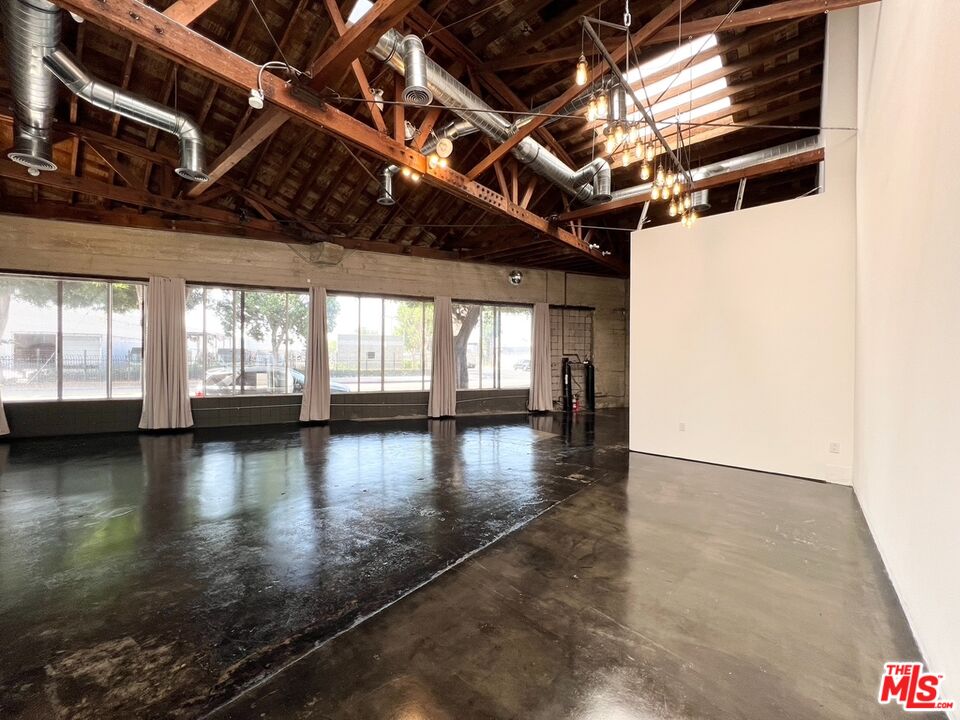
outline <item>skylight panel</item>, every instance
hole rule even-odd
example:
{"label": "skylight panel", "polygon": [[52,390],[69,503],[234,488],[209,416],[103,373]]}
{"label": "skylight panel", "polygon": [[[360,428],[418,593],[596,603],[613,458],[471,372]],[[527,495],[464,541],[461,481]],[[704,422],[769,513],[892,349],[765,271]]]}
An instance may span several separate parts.
{"label": "skylight panel", "polygon": [[348,24],[353,24],[357,22],[373,7],[373,3],[369,0],[357,0],[347,19]]}

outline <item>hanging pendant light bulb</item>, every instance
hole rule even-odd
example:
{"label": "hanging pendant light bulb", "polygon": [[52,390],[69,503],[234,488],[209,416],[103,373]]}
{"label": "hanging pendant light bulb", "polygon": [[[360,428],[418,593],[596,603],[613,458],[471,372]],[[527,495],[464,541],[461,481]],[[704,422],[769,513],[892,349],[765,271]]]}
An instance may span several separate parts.
{"label": "hanging pendant light bulb", "polygon": [[628,137],[630,144],[633,145],[637,143],[639,135],[639,131],[636,125],[631,125],[629,130]]}
{"label": "hanging pendant light bulb", "polygon": [[632,156],[629,150],[625,150],[622,154],[621,158],[622,166],[627,168],[631,164]]}
{"label": "hanging pendant light bulb", "polygon": [[666,174],[665,181],[665,185],[671,188],[674,184],[676,179],[674,173],[671,171]]}
{"label": "hanging pendant light bulb", "polygon": [[641,166],[640,175],[641,180],[646,181],[650,179],[651,173],[650,167],[646,160],[644,160]]}
{"label": "hanging pendant light bulb", "polygon": [[428,156],[428,163],[431,168],[436,168],[439,164],[440,157],[433,153]]}
{"label": "hanging pendant light bulb", "polygon": [[689,213],[689,223],[691,226],[696,222],[699,217],[698,212],[697,214],[696,210],[691,210]]}
{"label": "hanging pendant light bulb", "polygon": [[662,166],[659,166],[656,171],[655,180],[656,185],[660,187],[664,186],[665,180],[665,172]]}
{"label": "hanging pendant light bulb", "polygon": [[676,217],[678,210],[678,208],[675,200],[671,200],[668,211],[670,217]]}
{"label": "hanging pendant light bulb", "polygon": [[606,139],[605,145],[606,153],[609,155],[613,153],[616,146],[613,135],[608,135]]}
{"label": "hanging pendant light bulb", "polygon": [[655,157],[655,151],[652,143],[645,146],[645,157],[648,162],[652,162]]}
{"label": "hanging pendant light bulb", "polygon": [[681,187],[679,183],[675,181],[673,185],[672,191],[674,196],[679,196],[681,193]]}
{"label": "hanging pendant light bulb", "polygon": [[692,203],[691,202],[691,198],[689,194],[684,196],[683,203],[684,208],[688,210],[690,209]]}
{"label": "hanging pendant light bulb", "polygon": [[576,66],[575,82],[579,86],[583,86],[587,83],[588,69],[587,61],[584,54],[581,54]]}
{"label": "hanging pendant light bulb", "polygon": [[681,217],[681,223],[683,227],[689,227],[689,218],[687,213],[684,213]]}
{"label": "hanging pendant light bulb", "polygon": [[660,199],[660,189],[655,183],[651,190],[651,199],[655,201]]}
{"label": "hanging pendant light bulb", "polygon": [[638,161],[642,159],[643,153],[642,147],[639,145],[635,145],[633,149],[634,159]]}
{"label": "hanging pendant light bulb", "polygon": [[614,130],[614,138],[617,144],[618,145],[622,144],[624,137],[624,130],[622,124],[618,123]]}
{"label": "hanging pendant light bulb", "polygon": [[597,100],[595,96],[591,96],[591,98],[587,107],[586,116],[587,121],[592,123],[597,120],[598,115]]}
{"label": "hanging pendant light bulb", "polygon": [[605,93],[601,93],[598,99],[597,104],[597,115],[599,119],[606,119],[608,111],[608,105],[607,98]]}

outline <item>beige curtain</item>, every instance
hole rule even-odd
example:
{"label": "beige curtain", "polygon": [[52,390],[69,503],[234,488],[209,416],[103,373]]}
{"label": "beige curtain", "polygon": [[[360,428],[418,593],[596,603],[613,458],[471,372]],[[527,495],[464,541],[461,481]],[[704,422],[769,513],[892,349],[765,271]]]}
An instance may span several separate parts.
{"label": "beige curtain", "polygon": [[9,434],[9,427],[7,423],[4,411],[2,402],[2,398],[0,398],[0,435],[4,435]]}
{"label": "beige curtain", "polygon": [[453,334],[452,304],[450,297],[436,297],[434,301],[434,310],[431,387],[429,396],[428,417],[435,418],[456,416],[456,382]]}
{"label": "beige curtain", "polygon": [[310,293],[309,321],[306,368],[306,377],[304,386],[300,418],[302,422],[328,421],[330,417],[330,380],[327,335],[326,291],[322,288],[311,288]]}
{"label": "beige curtain", "polygon": [[186,294],[185,280],[178,278],[151,277],[145,296],[146,332],[144,347],[144,393],[142,414],[139,427],[143,429],[167,429],[184,428],[193,426],[187,369],[187,341],[185,324]]}
{"label": "beige curtain", "polygon": [[553,407],[553,399],[551,379],[550,315],[549,305],[545,303],[538,303],[534,305],[531,357],[531,377],[528,410],[533,411],[551,411]]}

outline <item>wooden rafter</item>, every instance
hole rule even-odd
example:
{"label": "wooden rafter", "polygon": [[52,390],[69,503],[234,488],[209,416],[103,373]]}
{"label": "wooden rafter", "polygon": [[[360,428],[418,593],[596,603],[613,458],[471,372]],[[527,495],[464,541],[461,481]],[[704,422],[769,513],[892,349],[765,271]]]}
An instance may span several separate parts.
{"label": "wooden rafter", "polygon": [[[685,21],[680,25],[669,25],[652,34],[643,44],[647,46],[676,42],[678,38],[687,39],[715,31],[722,21],[723,31],[735,30],[762,24],[802,18],[826,12],[830,12],[875,2],[880,0],[785,0],[769,5],[735,12],[729,16],[722,15],[690,21]],[[484,69],[493,72],[517,69],[576,59],[581,51],[579,44],[532,54],[511,53],[509,57],[499,58],[484,64]]]}
{"label": "wooden rafter", "polygon": [[420,0],[378,0],[358,22],[348,28],[311,66],[312,86],[320,88],[337,86],[353,61],[357,59],[385,32],[396,25]]}
{"label": "wooden rafter", "polygon": [[[526,137],[545,123],[550,115],[556,113],[583,92],[582,88],[571,82],[571,87],[548,104],[541,115],[536,116],[522,128],[498,147],[466,174],[468,178],[475,179],[495,162],[512,150]],[[645,43],[653,35],[673,20],[695,0],[673,0],[669,5],[639,30],[631,36],[630,43],[631,47],[637,47]],[[603,65],[599,64],[592,69],[588,84],[592,84],[606,71]],[[628,52],[625,44],[617,48],[611,53],[615,62],[621,62]]]}

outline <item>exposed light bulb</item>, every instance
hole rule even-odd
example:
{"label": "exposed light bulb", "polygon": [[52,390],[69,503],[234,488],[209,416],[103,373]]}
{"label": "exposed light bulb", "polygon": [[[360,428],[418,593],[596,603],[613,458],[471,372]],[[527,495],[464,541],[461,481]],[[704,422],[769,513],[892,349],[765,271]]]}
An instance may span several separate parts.
{"label": "exposed light bulb", "polygon": [[656,185],[662,187],[665,182],[665,173],[662,167],[658,167],[656,171]]}
{"label": "exposed light bulb", "polygon": [[675,200],[671,200],[668,210],[670,217],[676,217],[678,210],[677,205]]}
{"label": "exposed light bulb", "polygon": [[691,210],[689,213],[689,221],[690,225],[693,225],[697,220],[699,216],[697,212],[695,210]]}
{"label": "exposed light bulb", "polygon": [[643,148],[639,145],[635,145],[633,149],[634,155],[635,160],[641,160],[643,155]]}
{"label": "exposed light bulb", "polygon": [[685,212],[681,217],[681,225],[685,227],[689,227],[689,220],[688,216]]}
{"label": "exposed light bulb", "polygon": [[650,178],[651,172],[649,164],[645,160],[641,166],[640,175],[641,180],[647,181]]}
{"label": "exposed light bulb", "polygon": [[616,146],[613,136],[608,136],[606,140],[605,147],[607,154],[612,154]]}
{"label": "exposed light bulb", "polygon": [[679,196],[681,192],[681,187],[679,183],[680,182],[674,182],[672,190],[673,190],[673,195],[675,196]]}
{"label": "exposed light bulb", "polygon": [[628,137],[631,144],[635,144],[638,140],[639,134],[638,128],[634,125],[631,125],[629,131]]}
{"label": "exposed light bulb", "polygon": [[447,158],[440,158],[438,162],[439,167],[443,168],[447,168],[449,166],[449,162]]}
{"label": "exposed light bulb", "polygon": [[605,94],[601,94],[598,99],[597,104],[597,110],[598,118],[602,119],[606,119],[608,111],[608,106],[607,99]]}
{"label": "exposed light bulb", "polygon": [[691,205],[691,197],[688,195],[686,195],[683,200],[683,205],[685,209],[690,209]]}
{"label": "exposed light bulb", "polygon": [[651,199],[655,201],[660,199],[660,188],[655,184],[654,184],[651,191]]}
{"label": "exposed light bulb", "polygon": [[409,167],[404,166],[401,170],[401,174],[405,177],[409,178],[411,175],[411,171]]}
{"label": "exposed light bulb", "polygon": [[675,176],[673,172],[667,172],[665,179],[665,185],[671,187],[675,184]]}
{"label": "exposed light bulb", "polygon": [[591,99],[587,107],[586,118],[588,122],[593,122],[597,120],[598,114],[597,101],[595,97],[591,97]]}
{"label": "exposed light bulb", "polygon": [[440,158],[435,154],[430,154],[428,157],[428,163],[431,168],[436,168],[439,164]]}
{"label": "exposed light bulb", "polygon": [[583,86],[587,83],[588,69],[587,61],[585,57],[582,53],[577,63],[575,79],[578,86]]}
{"label": "exposed light bulb", "polygon": [[645,147],[645,158],[648,162],[652,162],[655,157],[655,153],[654,148],[652,144],[647,144]]}
{"label": "exposed light bulb", "polygon": [[614,130],[614,138],[617,144],[618,145],[622,144],[624,137],[624,132],[622,124],[617,124]]}
{"label": "exposed light bulb", "polygon": [[420,174],[414,171],[410,171],[410,180],[414,183],[418,183],[420,179]]}
{"label": "exposed light bulb", "polygon": [[630,164],[632,159],[630,151],[624,151],[621,156],[621,160],[623,167],[628,167]]}

